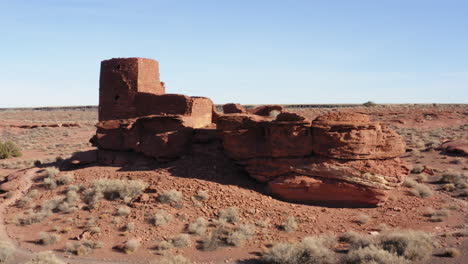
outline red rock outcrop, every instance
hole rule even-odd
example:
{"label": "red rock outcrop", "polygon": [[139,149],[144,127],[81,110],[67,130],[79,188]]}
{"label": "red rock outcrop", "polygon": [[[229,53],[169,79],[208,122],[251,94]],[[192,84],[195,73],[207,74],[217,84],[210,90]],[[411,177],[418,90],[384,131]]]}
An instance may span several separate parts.
{"label": "red rock outcrop", "polygon": [[241,113],[245,113],[247,112],[245,108],[242,105],[234,103],[223,104],[223,110],[224,114]]}
{"label": "red rock outcrop", "polygon": [[313,149],[315,153],[332,158],[345,159],[383,159],[397,157],[401,156],[405,151],[405,144],[401,137],[394,131],[390,129],[384,124],[370,121],[369,116],[363,114],[348,112],[333,112],[320,116],[312,122],[312,133],[314,138]]}
{"label": "red rock outcrop", "polygon": [[[218,113],[210,99],[203,97],[193,97],[177,94],[165,94],[164,83],[159,81],[158,63],[153,60],[138,58],[104,60],[101,65],[99,119],[96,134],[91,141],[100,149],[92,156],[99,161],[122,166],[142,155],[164,161],[175,159],[184,155],[191,150],[193,155],[207,152],[206,143],[221,141],[225,154],[244,167],[250,176],[266,184],[272,193],[286,200],[305,202],[318,202],[342,205],[378,205],[384,201],[392,189],[402,184],[409,171],[405,163],[397,157],[405,152],[405,145],[400,136],[384,124],[373,122],[364,114],[344,112],[332,112],[318,117],[312,122],[299,114],[288,112],[278,105],[268,105],[246,110],[240,104],[227,104],[223,106],[224,114]],[[85,160],[76,158],[76,164],[86,164]]]}
{"label": "red rock outcrop", "polygon": [[230,114],[219,117],[217,127],[220,132],[226,154],[244,167],[251,177],[267,184],[272,193],[286,200],[309,202],[317,202],[362,205],[377,205],[385,201],[390,190],[402,184],[411,169],[399,157],[405,150],[404,142],[396,133],[382,124],[371,122],[367,115],[342,112],[334,112],[318,117],[311,123],[301,116],[294,113],[282,112],[274,118],[262,112],[262,115],[244,114]]}
{"label": "red rock outcrop", "polygon": [[445,142],[439,146],[438,145],[437,150],[441,150],[458,155],[464,156],[468,156],[468,140],[464,139],[460,139],[458,140],[454,140]]}

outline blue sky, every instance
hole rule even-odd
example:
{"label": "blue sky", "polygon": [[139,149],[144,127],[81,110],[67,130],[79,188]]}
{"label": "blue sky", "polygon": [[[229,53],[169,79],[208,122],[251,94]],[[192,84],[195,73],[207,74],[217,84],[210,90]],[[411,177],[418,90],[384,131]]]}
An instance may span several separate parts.
{"label": "blue sky", "polygon": [[101,60],[117,57],[147,57],[160,61],[161,80],[166,82],[167,92],[210,97],[216,103],[238,102],[246,104],[279,103],[360,103],[370,100],[380,103],[468,103],[468,1],[460,0],[325,0],[321,1],[251,0],[157,0],[149,1],[127,0],[0,0],[0,107],[79,105],[95,105],[98,101],[99,64]]}

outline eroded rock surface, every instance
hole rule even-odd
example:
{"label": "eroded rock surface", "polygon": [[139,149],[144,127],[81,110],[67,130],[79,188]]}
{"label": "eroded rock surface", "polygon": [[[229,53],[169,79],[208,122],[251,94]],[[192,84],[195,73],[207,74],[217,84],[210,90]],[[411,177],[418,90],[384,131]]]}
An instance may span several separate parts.
{"label": "eroded rock surface", "polygon": [[299,114],[285,111],[282,106],[268,105],[246,110],[239,104],[227,104],[223,106],[224,114],[218,113],[212,101],[208,98],[165,93],[164,83],[159,80],[158,62],[152,60],[138,58],[104,60],[101,65],[99,121],[95,137],[90,141],[100,149],[94,154],[95,159],[106,164],[123,165],[138,159],[138,155],[165,161],[178,158],[190,152],[193,156],[210,151],[209,143],[221,143],[227,156],[242,166],[255,179],[265,184],[274,195],[286,200],[305,202],[317,202],[344,205],[377,205],[384,202],[390,191],[402,184],[410,169],[398,157],[405,152],[405,144],[399,135],[384,124],[371,121],[368,115],[346,112],[332,112],[318,117],[312,122]]}
{"label": "eroded rock surface", "polygon": [[221,116],[217,122],[217,127],[220,132],[226,155],[244,167],[250,176],[261,182],[267,183],[272,193],[286,200],[309,202],[342,203],[361,205],[377,205],[385,201],[390,190],[401,185],[411,170],[399,157],[405,151],[405,144],[397,134],[384,125],[372,122],[367,115],[342,112],[334,112],[318,117],[311,123],[296,113],[280,112],[275,118],[270,115],[232,114]]}

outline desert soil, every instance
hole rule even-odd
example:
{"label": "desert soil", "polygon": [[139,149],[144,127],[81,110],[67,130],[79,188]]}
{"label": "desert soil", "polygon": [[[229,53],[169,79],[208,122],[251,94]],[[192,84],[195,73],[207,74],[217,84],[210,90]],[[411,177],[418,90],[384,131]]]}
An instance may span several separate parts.
{"label": "desert soil", "polygon": [[[389,123],[407,140],[407,152],[403,157],[409,164],[425,168],[424,172],[412,174],[410,178],[418,179],[432,190],[433,196],[422,198],[411,195],[411,189],[403,186],[395,190],[384,205],[376,208],[336,208],[317,205],[289,203],[272,197],[263,186],[252,179],[239,167],[224,157],[221,147],[216,144],[198,145],[192,149],[192,153],[176,161],[161,163],[143,157],[136,163],[124,167],[106,166],[94,163],[81,166],[70,166],[66,160],[73,152],[85,152],[94,149],[87,141],[94,135],[97,109],[45,110],[16,110],[0,111],[0,141],[12,140],[23,148],[23,156],[0,161],[0,176],[18,174],[18,187],[10,193],[0,193],[0,238],[11,240],[18,248],[13,263],[21,263],[31,257],[32,252],[51,250],[69,263],[149,263],[169,255],[182,255],[196,263],[252,263],[270,246],[278,242],[297,241],[307,236],[327,234],[338,236],[348,231],[355,231],[365,234],[376,234],[383,223],[391,228],[421,230],[433,233],[440,245],[431,259],[423,263],[468,263],[468,243],[465,237],[451,236],[453,232],[467,228],[468,211],[467,198],[460,189],[448,190],[445,183],[440,181],[442,174],[447,172],[468,173],[467,158],[436,150],[436,146],[449,139],[468,139],[468,105],[400,105],[396,106],[355,107],[348,110],[370,114],[373,119]],[[25,216],[44,202],[64,195],[69,185],[63,185],[51,190],[44,185],[45,169],[57,165],[63,169],[57,177],[70,173],[74,175],[74,185],[85,190],[89,188],[96,179],[105,178],[144,181],[149,185],[144,194],[131,201],[115,200],[103,200],[97,209],[85,210],[86,204],[80,201],[77,205],[80,210],[67,213],[55,213],[43,221],[29,225],[18,224],[18,219]],[[189,223],[201,216],[211,222],[208,230],[214,230],[219,210],[235,206],[239,212],[240,220],[231,226],[246,224],[256,225],[255,235],[239,247],[221,247],[213,251],[199,250],[199,242],[204,236],[191,236],[192,243],[188,247],[157,251],[157,247],[160,242],[183,233]],[[94,241],[103,242],[103,248],[95,249],[88,256],[77,256],[65,250],[66,244],[82,237]],[[158,202],[158,195],[169,190],[176,190],[182,193],[183,200],[175,205]],[[150,223],[149,217],[162,209],[172,214],[172,220],[166,225],[158,227]],[[59,234],[61,238],[58,242],[47,246],[37,243],[40,231]],[[288,233],[277,228],[291,215],[299,221],[298,230]],[[448,215],[443,217],[440,222],[434,222],[424,215],[429,208],[437,210],[447,208]],[[333,108],[293,109],[311,119],[324,112],[337,110]],[[142,244],[136,251],[126,255],[120,248],[130,239],[137,239]],[[462,252],[456,259],[436,255],[446,247],[456,247]],[[33,190],[38,190],[38,195],[22,207],[16,202]],[[192,197],[202,190],[209,194],[208,200],[198,201]],[[116,216],[117,209],[122,206],[131,208],[130,215]],[[356,223],[356,219],[363,215],[370,216],[368,223]],[[91,222],[93,227],[99,227],[100,232],[93,233],[86,231]],[[135,228],[127,232],[123,229],[129,223],[135,223]],[[77,124],[65,127],[53,124]],[[34,169],[35,160],[40,160],[40,164]]]}

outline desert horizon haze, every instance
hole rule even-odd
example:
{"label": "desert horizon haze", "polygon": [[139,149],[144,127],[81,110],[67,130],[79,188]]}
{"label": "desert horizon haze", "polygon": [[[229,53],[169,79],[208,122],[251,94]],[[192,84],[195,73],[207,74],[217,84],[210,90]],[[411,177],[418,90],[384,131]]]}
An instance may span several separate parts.
{"label": "desert horizon haze", "polygon": [[99,61],[116,57],[145,57],[158,60],[162,66],[161,79],[173,93],[209,96],[217,104],[236,102],[247,104],[297,104],[362,103],[370,100],[379,103],[468,103],[468,37],[466,33],[468,2],[455,0],[441,1],[358,1],[291,1],[287,4],[283,1],[118,1],[86,0],[60,1],[55,0],[33,1],[8,1],[0,0],[0,11],[2,60],[0,64],[2,95],[0,107],[97,105],[97,90]]}

